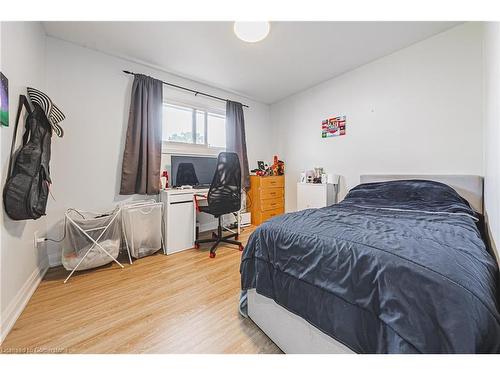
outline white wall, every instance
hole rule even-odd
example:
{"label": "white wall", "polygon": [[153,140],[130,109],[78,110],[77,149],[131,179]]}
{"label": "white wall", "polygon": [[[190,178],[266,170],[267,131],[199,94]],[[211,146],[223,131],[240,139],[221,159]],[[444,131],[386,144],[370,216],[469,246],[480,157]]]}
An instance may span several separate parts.
{"label": "white wall", "polygon": [[[0,270],[0,290],[1,332],[0,341],[3,340],[20,313],[47,267],[47,258],[44,246],[37,251],[33,245],[33,232],[38,231],[45,232],[46,226],[46,219],[42,218],[36,221],[14,222],[7,217],[3,209],[0,218],[1,225]],[[26,92],[26,86],[31,86],[45,90],[45,34],[40,23],[20,22],[1,22],[1,70],[9,80],[9,97],[10,127],[0,129],[1,143],[1,180],[5,181],[19,95]],[[22,131],[21,124],[17,139],[21,139]]]}
{"label": "white wall", "polygon": [[[286,164],[286,211],[294,210],[296,206],[296,183],[301,169],[309,169],[315,166],[323,166],[328,172],[342,175],[340,199],[351,188],[359,183],[359,175],[369,173],[403,173],[482,174],[483,158],[482,151],[483,139],[482,116],[482,25],[477,23],[466,23],[418,43],[293,96],[271,106],[271,119],[274,129],[274,137],[279,143],[279,155]],[[347,135],[342,137],[321,139],[321,120],[335,115],[347,115]]]}
{"label": "white wall", "polygon": [[[248,104],[250,108],[245,111],[249,164],[254,165],[258,159],[270,160],[272,155],[272,141],[266,136],[269,132],[269,106],[191,81],[186,80],[154,69],[49,37],[47,41],[47,92],[67,116],[62,125],[65,130],[64,138],[60,139],[54,137],[51,170],[53,185],[52,191],[56,201],[49,201],[48,218],[49,235],[56,238],[61,236],[61,222],[65,210],[69,207],[91,210],[109,209],[114,204],[126,198],[118,195],[122,155],[127,123],[131,88],[133,77],[122,72],[124,69],[153,76],[163,80]],[[220,106],[221,102],[205,99],[174,89],[165,89],[165,97],[190,102],[204,100],[211,106]],[[59,246],[49,245],[50,265],[60,262]],[[167,163],[168,158],[164,158],[162,163]]]}
{"label": "white wall", "polygon": [[484,157],[485,193],[485,207],[486,217],[488,224],[490,237],[494,249],[498,250],[498,246],[500,246],[500,200],[499,196],[500,188],[500,108],[500,23],[496,22],[492,22],[484,24],[484,122],[485,126],[484,137]]}

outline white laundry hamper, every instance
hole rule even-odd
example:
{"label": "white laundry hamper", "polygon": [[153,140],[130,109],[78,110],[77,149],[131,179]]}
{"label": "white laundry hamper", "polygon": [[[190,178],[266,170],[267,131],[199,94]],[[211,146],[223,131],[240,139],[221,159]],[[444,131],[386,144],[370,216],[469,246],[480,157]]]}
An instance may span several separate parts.
{"label": "white laundry hamper", "polygon": [[137,202],[122,206],[122,226],[125,242],[130,255],[135,258],[141,258],[155,253],[163,248],[162,234],[163,212],[163,203],[152,200]]}
{"label": "white laundry hamper", "polygon": [[123,267],[116,259],[119,255],[121,238],[120,218],[121,208],[117,207],[111,212],[100,214],[69,209],[65,214],[65,228],[66,234],[62,246],[62,263],[65,268],[72,272],[65,281],[66,282],[75,270],[85,270],[101,266],[114,261]]}

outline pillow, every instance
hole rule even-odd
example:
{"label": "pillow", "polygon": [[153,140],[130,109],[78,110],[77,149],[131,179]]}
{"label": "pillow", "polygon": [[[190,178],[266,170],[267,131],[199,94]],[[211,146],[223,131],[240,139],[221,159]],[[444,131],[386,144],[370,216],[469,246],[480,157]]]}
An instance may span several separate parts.
{"label": "pillow", "polygon": [[421,211],[437,213],[451,213],[466,214],[478,218],[478,216],[471,207],[469,203],[457,193],[454,189],[447,185],[439,182],[424,180],[400,180],[398,181],[392,181],[361,184],[352,189],[347,195],[345,199],[342,203],[375,208],[383,208],[403,210]]}

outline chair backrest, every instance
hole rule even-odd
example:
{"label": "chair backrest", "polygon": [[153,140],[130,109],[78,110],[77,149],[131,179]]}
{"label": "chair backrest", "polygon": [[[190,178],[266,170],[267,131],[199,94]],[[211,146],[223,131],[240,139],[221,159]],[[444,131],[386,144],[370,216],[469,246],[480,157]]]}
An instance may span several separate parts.
{"label": "chair backrest", "polygon": [[189,185],[195,186],[199,184],[199,182],[195,170],[193,163],[180,163],[177,170],[176,178],[175,182],[176,186]]}
{"label": "chair backrest", "polygon": [[221,152],[218,157],[216,170],[207,197],[210,213],[218,216],[225,214],[239,211],[241,207],[241,169],[238,155],[233,152]]}

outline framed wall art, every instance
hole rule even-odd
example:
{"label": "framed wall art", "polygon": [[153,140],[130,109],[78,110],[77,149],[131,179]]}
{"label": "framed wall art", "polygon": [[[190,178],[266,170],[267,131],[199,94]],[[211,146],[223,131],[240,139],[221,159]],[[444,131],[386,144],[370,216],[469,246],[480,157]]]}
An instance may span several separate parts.
{"label": "framed wall art", "polygon": [[0,122],[1,126],[9,126],[9,108],[8,87],[8,79],[4,75],[4,74],[0,72]]}
{"label": "framed wall art", "polygon": [[329,118],[322,121],[322,138],[337,137],[346,135],[346,115],[342,116],[338,116]]}

